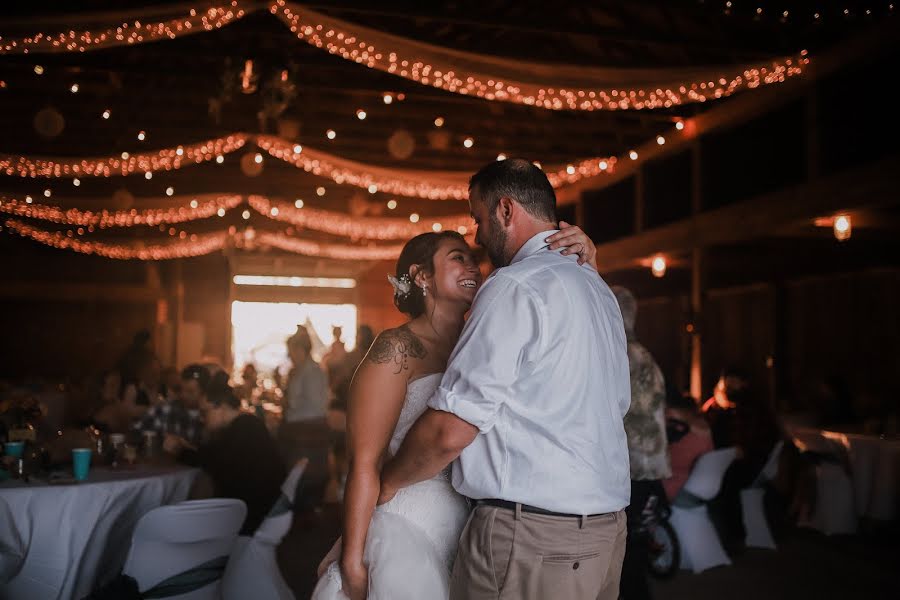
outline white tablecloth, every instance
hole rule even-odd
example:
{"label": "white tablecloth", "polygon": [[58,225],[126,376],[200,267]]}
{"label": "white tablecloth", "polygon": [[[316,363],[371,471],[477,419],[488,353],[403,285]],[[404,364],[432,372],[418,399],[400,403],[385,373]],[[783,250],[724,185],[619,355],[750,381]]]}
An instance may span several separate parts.
{"label": "white tablecloth", "polygon": [[900,440],[893,438],[882,438],[876,435],[801,428],[794,431],[793,435],[799,446],[829,454],[829,449],[841,451],[847,464],[854,491],[854,502],[857,515],[879,520],[892,520],[900,517]]}
{"label": "white tablecloth", "polygon": [[118,573],[127,555],[132,532],[139,518],[153,508],[186,500],[198,470],[192,469],[140,465],[134,470],[93,469],[88,480],[80,484],[54,485],[43,483],[26,484],[16,481],[0,484],[0,505],[7,508],[14,524],[0,526],[0,535],[7,539],[0,540],[0,548],[19,546],[24,560],[20,570],[7,582],[0,581],[0,599],[79,599]]}

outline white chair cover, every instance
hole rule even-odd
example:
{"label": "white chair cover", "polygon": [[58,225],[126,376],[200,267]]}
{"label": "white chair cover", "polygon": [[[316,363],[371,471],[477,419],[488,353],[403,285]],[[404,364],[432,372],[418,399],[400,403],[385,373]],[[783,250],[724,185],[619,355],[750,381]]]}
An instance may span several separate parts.
{"label": "white chair cover", "polygon": [[816,529],[827,535],[840,534],[853,534],[857,532],[857,517],[854,505],[854,492],[852,482],[842,465],[824,462],[816,467],[816,498],[815,510],[810,524]]}
{"label": "white chair cover", "polygon": [[767,460],[767,461],[751,487],[741,491],[741,499],[743,522],[745,530],[745,546],[750,547],[773,549],[777,548],[766,517],[764,505],[765,484],[776,476],[780,457],[785,443],[781,440],[776,443]]}
{"label": "white chair cover", "polygon": [[683,487],[685,491],[702,500],[707,501],[712,500],[720,491],[724,475],[736,457],[736,448],[730,447],[707,452],[697,459],[689,477]]}
{"label": "white chair cover", "polygon": [[[670,522],[675,530],[681,547],[681,568],[693,570],[696,574],[716,566],[732,564],[723,548],[717,532],[710,518],[706,504],[695,506],[680,506],[677,497],[672,507]],[[701,501],[706,502],[712,499],[719,493],[725,473],[736,457],[736,448],[725,448],[706,453],[697,460],[686,483],[683,487],[683,491]]]}
{"label": "white chair cover", "polygon": [[[241,500],[216,498],[204,500],[195,500],[158,508],[144,515],[136,526],[123,572],[137,580],[139,590],[143,593],[171,577],[221,557],[229,557],[246,514],[246,506]],[[211,600],[220,598],[220,580],[193,591],[170,598],[181,600]]]}
{"label": "white chair cover", "polygon": [[276,548],[291,528],[293,517],[293,508],[297,487],[308,462],[305,458],[296,463],[283,484],[281,496],[266,518],[256,531],[252,537],[240,536],[227,566],[222,585],[223,600],[294,600],[294,595],[283,579],[277,563]]}
{"label": "white chair cover", "polygon": [[706,504],[691,508],[685,508],[673,505],[669,521],[675,530],[681,549],[681,568],[691,570],[696,574],[713,567],[732,564],[729,557],[722,546],[716,530],[709,516]]}

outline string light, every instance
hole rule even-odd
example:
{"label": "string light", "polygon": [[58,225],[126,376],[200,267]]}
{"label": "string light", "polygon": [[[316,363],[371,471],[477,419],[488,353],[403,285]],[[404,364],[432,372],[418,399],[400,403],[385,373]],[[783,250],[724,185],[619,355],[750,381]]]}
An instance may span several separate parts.
{"label": "string light", "polygon": [[216,212],[217,216],[222,217],[224,217],[226,213],[226,210],[223,208],[219,208]]}
{"label": "string light", "polygon": [[445,120],[443,117],[436,117],[434,121],[434,125],[439,128],[443,127]]}
{"label": "string light", "polygon": [[357,118],[362,121],[366,119],[367,115],[366,111],[362,109],[357,109],[356,114]]}
{"label": "string light", "polygon": [[392,210],[396,209],[398,204],[397,201],[392,199],[387,202],[387,209]]}
{"label": "string light", "polygon": [[146,134],[144,131],[140,131],[137,136],[137,139],[140,141],[144,141],[146,138]]}
{"label": "string light", "polygon": [[111,111],[108,109],[107,109],[103,111],[102,115],[101,115],[104,120],[108,120],[109,119],[111,115]]}
{"label": "string light", "polygon": [[250,211],[248,210],[244,210],[242,213],[242,218],[245,220],[249,220],[251,215]]}
{"label": "string light", "polygon": [[49,198],[52,194],[52,190],[48,188],[49,189],[45,189],[43,193],[45,197]]}
{"label": "string light", "polygon": [[[433,225],[419,224],[420,218],[418,214],[410,215],[409,219],[377,217],[356,217],[341,213],[311,208],[306,208],[302,210],[287,203],[275,202],[263,196],[254,196],[248,197],[248,202],[252,208],[260,214],[302,228],[354,239],[387,240],[407,240],[419,234],[433,229]],[[441,218],[442,227],[450,229],[472,226],[471,215],[461,214]]]}
{"label": "string light", "polygon": [[79,187],[81,183],[80,179],[76,178],[74,178],[72,182],[75,187]]}
{"label": "string light", "polygon": [[663,135],[658,135],[656,139],[657,144],[661,146],[665,144],[666,141]]}
{"label": "string light", "polygon": [[336,133],[334,130],[330,129],[326,131],[326,137],[330,140],[334,140],[336,137]]}
{"label": "string light", "polygon": [[383,101],[385,105],[389,105],[392,104],[393,100],[393,95],[389,93],[385,93],[383,96]]}
{"label": "string light", "polygon": [[497,161],[501,161],[506,160],[507,156],[503,153],[501,153],[497,155]]}
{"label": "string light", "polygon": [[33,52],[83,52],[112,46],[129,45],[166,39],[174,39],[179,36],[202,31],[212,31],[246,15],[251,9],[245,10],[238,7],[240,3],[231,1],[231,7],[212,5],[200,10],[191,9],[189,13],[166,21],[144,22],[138,20],[126,22],[97,31],[88,30],[78,31],[72,30],[55,34],[38,33],[24,38],[0,39],[0,54],[27,54]]}
{"label": "string light", "polygon": [[74,83],[69,87],[70,92],[74,94],[78,92],[80,88],[78,83]]}
{"label": "string light", "polygon": [[470,137],[466,137],[463,143],[463,144],[465,148],[472,148],[474,144],[474,139]]}
{"label": "string light", "polygon": [[441,223],[437,222],[433,223],[432,228],[433,232],[439,232],[441,231],[443,227]]}
{"label": "string light", "polygon": [[217,164],[223,164],[224,162],[224,156],[222,155],[218,155],[215,160]]}
{"label": "string light", "polygon": [[55,248],[72,250],[79,253],[102,256],[108,258],[122,260],[164,260],[205,255],[225,248],[227,237],[222,233],[216,233],[193,236],[189,242],[170,242],[161,244],[145,245],[141,242],[126,244],[119,244],[73,239],[71,230],[67,233],[46,231],[16,220],[9,219],[4,223],[8,229],[22,236]]}
{"label": "string light", "polygon": [[370,184],[367,189],[370,194],[374,194],[378,192],[378,188],[376,184]]}
{"label": "string light", "polygon": [[84,176],[108,177],[114,175],[129,175],[136,172],[151,172],[159,170],[179,169],[183,166],[200,163],[211,160],[214,156],[233,152],[242,147],[248,140],[248,136],[244,134],[233,134],[226,137],[218,138],[182,147],[183,153],[180,157],[175,148],[159,150],[155,152],[137,154],[132,156],[124,153],[120,156],[101,157],[80,159],[60,158],[35,158],[23,156],[0,155],[0,172],[10,176],[29,177],[61,177]]}
{"label": "string light", "polygon": [[95,226],[100,228],[146,226],[155,226],[162,223],[181,223],[212,217],[219,210],[231,210],[240,204],[243,199],[239,195],[206,195],[201,202],[195,199],[190,202],[190,209],[183,205],[174,208],[118,211],[101,210],[97,211],[90,211],[73,208],[66,209],[56,206],[33,204],[29,195],[24,204],[14,198],[0,197],[0,212],[14,216],[43,220],[59,224],[78,226]]}
{"label": "string light", "polygon": [[653,258],[651,265],[651,271],[653,275],[658,278],[662,278],[665,274],[667,269],[667,263],[664,257],[660,256],[657,256]]}
{"label": "string light", "polygon": [[852,225],[851,216],[844,214],[835,217],[834,220],[833,229],[835,238],[839,241],[844,241],[850,238],[852,234]]}
{"label": "string light", "polygon": [[254,159],[253,159],[256,164],[262,164],[263,162],[263,158],[262,154],[258,153],[254,154]]}
{"label": "string light", "polygon": [[[536,71],[537,64],[519,61],[510,66],[505,77],[502,67],[488,58],[466,53],[461,61],[459,51],[451,52],[339,20],[303,7],[295,7],[282,0],[278,0],[269,10],[287,24],[299,39],[348,60],[429,86],[460,94],[557,110],[611,110],[667,108],[691,102],[702,102],[727,96],[741,89],[780,82],[800,74],[808,61],[805,55],[779,58],[766,63],[733,68],[733,72],[709,71],[698,80],[678,82],[646,81],[629,89],[592,87],[597,80],[615,81],[617,74],[590,69],[571,69],[572,75],[565,80],[581,79],[584,84],[568,85],[546,81],[537,83],[513,80],[516,74]],[[676,79],[687,75],[675,74]]]}
{"label": "string light", "polygon": [[638,152],[634,150],[631,150],[629,153],[629,158],[634,161],[638,159]]}
{"label": "string light", "polygon": [[167,196],[171,196],[170,197],[174,195],[174,188],[170,186],[171,187],[167,187],[166,192],[165,192]]}
{"label": "string light", "polygon": [[153,172],[152,171],[149,171],[145,172],[145,179],[150,180],[151,180],[153,176]]}
{"label": "string light", "polygon": [[300,154],[302,151],[302,146],[299,144],[295,144],[293,148],[293,152],[296,154]]}
{"label": "string light", "polygon": [[38,75],[42,75],[44,72],[44,67],[40,65],[35,65],[34,68],[34,73]]}
{"label": "string light", "polygon": [[318,196],[322,197],[325,195],[326,191],[326,189],[325,188],[320,186],[321,187],[317,187],[316,192]]}
{"label": "string light", "polygon": [[303,209],[305,204],[303,200],[298,198],[297,200],[296,198],[294,205],[296,209]]}
{"label": "string light", "polygon": [[683,121],[679,120],[675,122],[675,128],[680,131],[684,129],[685,125]]}

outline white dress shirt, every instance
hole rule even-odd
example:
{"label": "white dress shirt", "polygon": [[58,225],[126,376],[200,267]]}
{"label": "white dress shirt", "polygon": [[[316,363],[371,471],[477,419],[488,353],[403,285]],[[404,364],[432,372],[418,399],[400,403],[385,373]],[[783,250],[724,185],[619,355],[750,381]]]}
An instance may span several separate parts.
{"label": "white dress shirt", "polygon": [[452,483],[458,492],[473,499],[500,499],[529,505],[556,512],[585,515],[618,511],[630,503],[629,456],[623,421],[630,404],[630,377],[623,321],[615,296],[593,268],[577,265],[577,257],[549,250],[544,240],[555,231],[547,231],[533,237],[519,251],[508,266],[494,271],[476,295],[472,310],[437,391],[429,401],[430,408],[453,413],[481,430],[453,465]]}

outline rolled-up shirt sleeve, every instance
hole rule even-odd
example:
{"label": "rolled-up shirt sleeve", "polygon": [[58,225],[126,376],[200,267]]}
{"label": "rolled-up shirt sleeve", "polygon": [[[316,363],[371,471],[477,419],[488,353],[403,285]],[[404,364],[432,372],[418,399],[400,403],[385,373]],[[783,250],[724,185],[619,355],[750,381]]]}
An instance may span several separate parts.
{"label": "rolled-up shirt sleeve", "polygon": [[541,309],[539,301],[528,285],[498,273],[486,282],[476,297],[471,313],[449,362],[440,386],[427,404],[433,409],[452,413],[486,433],[494,426],[498,414],[513,392],[514,385],[520,373],[540,350]]}

